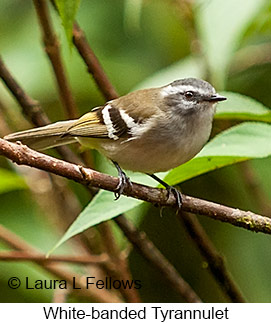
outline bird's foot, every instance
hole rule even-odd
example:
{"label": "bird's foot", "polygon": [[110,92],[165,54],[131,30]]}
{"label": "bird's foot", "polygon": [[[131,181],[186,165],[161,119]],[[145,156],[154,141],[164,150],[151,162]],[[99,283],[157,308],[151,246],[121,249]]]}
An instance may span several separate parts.
{"label": "bird's foot", "polygon": [[115,200],[118,200],[122,194],[126,185],[131,185],[131,182],[129,178],[121,168],[116,162],[113,162],[116,167],[118,171],[118,174],[119,182],[116,188],[114,193],[115,197]]}
{"label": "bird's foot", "polygon": [[167,185],[166,189],[168,193],[168,199],[171,193],[175,196],[178,209],[179,210],[181,209],[182,205],[182,195],[180,191],[175,188],[175,187]]}
{"label": "bird's foot", "polygon": [[170,195],[172,192],[176,199],[176,203],[178,208],[178,212],[181,209],[182,205],[182,197],[181,192],[174,187],[169,185],[158,177],[156,175],[152,174],[147,174],[161,184],[166,188],[168,195],[168,199]]}

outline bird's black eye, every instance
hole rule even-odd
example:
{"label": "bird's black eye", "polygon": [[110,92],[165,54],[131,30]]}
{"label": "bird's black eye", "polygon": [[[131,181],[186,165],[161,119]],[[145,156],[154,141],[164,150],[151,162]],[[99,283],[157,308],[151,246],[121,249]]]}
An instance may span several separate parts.
{"label": "bird's black eye", "polygon": [[188,99],[192,99],[194,95],[195,94],[191,91],[186,91],[184,94],[187,100]]}

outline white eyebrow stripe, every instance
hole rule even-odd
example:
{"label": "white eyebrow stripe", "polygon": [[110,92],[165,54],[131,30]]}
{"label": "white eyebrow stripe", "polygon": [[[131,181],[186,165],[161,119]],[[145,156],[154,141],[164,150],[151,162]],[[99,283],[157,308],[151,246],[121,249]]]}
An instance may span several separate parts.
{"label": "white eyebrow stripe", "polygon": [[109,111],[112,107],[108,104],[102,109],[102,113],[103,119],[107,129],[108,135],[108,137],[115,140],[119,139],[119,137],[114,134],[117,131],[114,128],[114,126],[111,120]]}
{"label": "white eyebrow stripe", "polygon": [[161,95],[164,97],[169,95],[174,94],[180,91],[178,86],[178,90],[177,92],[177,87],[173,87],[172,85],[169,85],[165,87],[161,90]]}
{"label": "white eyebrow stripe", "polygon": [[207,92],[203,90],[198,88],[194,88],[193,86],[189,85],[185,85],[173,86],[170,84],[162,89],[161,94],[163,97],[174,94],[179,93],[179,92],[182,93],[189,91],[196,92],[200,94],[201,95],[205,95],[206,93]]}

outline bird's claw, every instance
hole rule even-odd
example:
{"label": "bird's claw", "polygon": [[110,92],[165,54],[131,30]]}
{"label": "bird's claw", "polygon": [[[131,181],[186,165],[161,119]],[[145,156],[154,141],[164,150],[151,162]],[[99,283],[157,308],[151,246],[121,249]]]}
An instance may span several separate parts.
{"label": "bird's claw", "polygon": [[122,194],[126,185],[131,185],[131,182],[129,178],[125,173],[119,166],[117,163],[114,163],[116,166],[118,170],[118,174],[119,182],[115,190],[114,194],[115,196],[115,200],[118,200]]}
{"label": "bird's claw", "polygon": [[182,205],[182,197],[181,192],[174,187],[172,186],[167,186],[166,189],[168,193],[168,199],[171,193],[175,196],[178,209],[179,210],[181,209]]}
{"label": "bird's claw", "polygon": [[114,194],[115,196],[115,200],[118,200],[122,194],[126,185],[128,184],[130,185],[131,183],[129,177],[127,177],[127,176],[123,171],[119,176],[119,182],[115,190]]}
{"label": "bird's claw", "polygon": [[179,211],[181,209],[182,205],[182,196],[179,190],[178,190],[172,186],[169,185],[154,174],[152,174],[148,173],[148,175],[165,187],[167,191],[167,195],[168,199],[171,193],[175,196],[176,200],[177,207],[178,207],[177,211]]}

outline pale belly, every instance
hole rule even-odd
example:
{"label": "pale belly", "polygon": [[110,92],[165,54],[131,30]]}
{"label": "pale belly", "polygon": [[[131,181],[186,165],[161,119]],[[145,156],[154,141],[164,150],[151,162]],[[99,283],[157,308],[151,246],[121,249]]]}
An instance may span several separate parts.
{"label": "pale belly", "polygon": [[199,131],[195,134],[183,135],[174,140],[167,141],[160,138],[152,138],[147,141],[144,138],[144,142],[139,139],[127,141],[116,141],[104,139],[80,139],[81,143],[97,150],[110,159],[117,162],[122,168],[136,172],[153,173],[166,171],[176,167],[186,162],[194,157],[202,148],[208,139],[210,134],[211,126],[210,129],[204,129],[204,131]]}
{"label": "pale belly", "polygon": [[117,154],[109,153],[108,149],[100,151],[104,154],[109,158],[117,162],[122,168],[138,172],[149,173],[153,173],[165,171],[176,167],[184,163],[193,157],[199,150],[193,151],[183,147],[173,147],[165,145],[161,145],[157,143],[151,148],[135,144],[130,143],[125,149],[125,154],[121,151]]}

